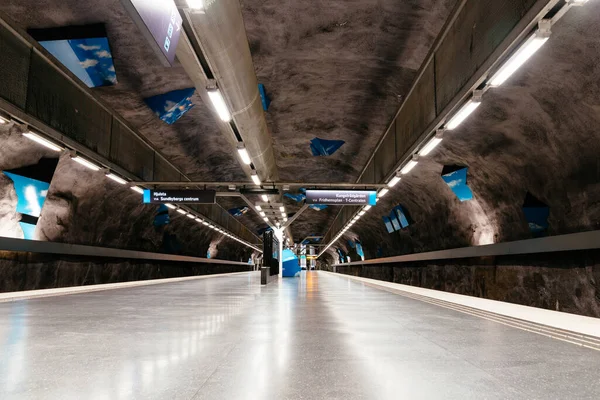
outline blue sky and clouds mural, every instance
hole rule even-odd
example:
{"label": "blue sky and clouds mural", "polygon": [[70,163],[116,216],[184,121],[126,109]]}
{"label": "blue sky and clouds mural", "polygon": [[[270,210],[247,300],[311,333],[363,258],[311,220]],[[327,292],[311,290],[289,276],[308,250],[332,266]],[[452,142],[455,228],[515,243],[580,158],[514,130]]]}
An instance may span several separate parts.
{"label": "blue sky and clouds mural", "polygon": [[59,40],[39,41],[41,45],[90,88],[113,85],[117,83],[117,77],[112,55],[107,37],[94,37],[81,39]]}
{"label": "blue sky and clouds mural", "polygon": [[341,140],[331,140],[321,139],[316,137],[310,141],[310,146],[313,156],[329,156],[335,153],[339,148],[345,144],[345,141]]}
{"label": "blue sky and clouds mural", "polygon": [[450,188],[455,194],[461,202],[467,201],[473,199],[473,195],[472,191],[467,184],[467,175],[468,169],[467,167],[463,167],[445,166],[442,174],[442,178]]}
{"label": "blue sky and clouds mural", "polygon": [[301,193],[295,194],[289,193],[285,193],[284,196],[285,197],[289,198],[297,202],[301,202],[305,200],[306,196],[305,195]]}
{"label": "blue sky and clouds mural", "polygon": [[535,236],[544,236],[549,228],[549,224],[548,220],[550,213],[550,207],[530,193],[527,193],[522,208],[530,230]]}
{"label": "blue sky and clouds mural", "polygon": [[245,214],[249,211],[249,207],[245,206],[243,206],[241,207],[233,208],[228,210],[228,211],[232,216],[236,217],[240,217]]}
{"label": "blue sky and clouds mural", "polygon": [[[47,196],[50,184],[16,174],[7,172],[2,172],[13,181],[14,187],[18,198],[16,210],[18,213],[32,217],[33,222],[40,217],[42,208]],[[36,225],[31,223],[21,221],[19,224],[24,234],[24,238],[31,240],[35,239],[35,229]]]}
{"label": "blue sky and clouds mural", "polygon": [[152,111],[163,121],[168,124],[172,125],[194,106],[192,102],[192,97],[195,92],[195,88],[188,88],[174,91],[144,99],[145,102]]}

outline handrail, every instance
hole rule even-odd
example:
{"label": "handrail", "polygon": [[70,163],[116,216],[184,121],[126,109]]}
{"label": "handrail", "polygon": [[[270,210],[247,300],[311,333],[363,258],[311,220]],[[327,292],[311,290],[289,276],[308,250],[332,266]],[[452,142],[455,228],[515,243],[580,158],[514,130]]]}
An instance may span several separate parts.
{"label": "handrail", "polygon": [[164,261],[226,265],[242,265],[249,266],[248,263],[242,262],[175,255],[129,250],[62,243],[8,238],[0,237],[0,251],[40,253],[45,254],[57,254],[73,256],[80,256],[145,260]]}
{"label": "handrail", "polygon": [[600,249],[600,230],[532,239],[509,242],[487,245],[459,248],[413,254],[346,263],[338,264],[333,264],[336,266],[377,265],[382,264],[437,260],[498,256],[533,254],[596,249]]}

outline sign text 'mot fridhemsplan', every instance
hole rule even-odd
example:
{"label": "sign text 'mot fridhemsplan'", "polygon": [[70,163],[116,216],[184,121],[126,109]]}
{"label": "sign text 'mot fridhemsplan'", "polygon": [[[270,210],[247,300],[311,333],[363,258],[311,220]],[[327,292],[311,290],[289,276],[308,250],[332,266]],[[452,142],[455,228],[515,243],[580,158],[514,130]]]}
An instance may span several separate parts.
{"label": "sign text 'mot fridhemsplan'", "polygon": [[376,198],[377,196],[376,191],[344,190],[306,190],[306,200],[307,204],[336,205],[355,205],[359,206],[364,205],[376,205]]}
{"label": "sign text 'mot fridhemsplan'", "polygon": [[214,204],[216,201],[216,191],[212,190],[144,190],[143,201],[146,204],[162,204],[166,203],[181,204]]}

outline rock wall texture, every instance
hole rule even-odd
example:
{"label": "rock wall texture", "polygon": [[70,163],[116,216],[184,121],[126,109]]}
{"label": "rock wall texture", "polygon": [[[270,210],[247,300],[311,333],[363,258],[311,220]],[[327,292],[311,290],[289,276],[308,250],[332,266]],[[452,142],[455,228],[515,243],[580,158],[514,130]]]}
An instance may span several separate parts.
{"label": "rock wall texture", "polygon": [[[595,317],[600,317],[600,250],[545,254],[541,255],[510,256],[453,260],[441,260],[369,266],[337,266],[336,270],[340,273],[466,295]],[[322,264],[323,269],[333,270],[332,268]]]}
{"label": "rock wall texture", "polygon": [[0,252],[0,292],[7,292],[68,287],[134,281],[215,274],[248,271],[250,267],[244,266],[187,263],[155,262],[116,259],[84,258],[80,257]]}
{"label": "rock wall texture", "polygon": [[[210,247],[211,257],[239,261],[247,261],[251,254],[250,250],[188,218],[170,209],[171,222],[167,225],[156,227],[154,221],[159,206],[142,204],[141,195],[106,178],[103,173],[89,170],[71,160],[68,155],[64,154],[60,156],[35,233],[37,240],[87,245],[205,257]],[[47,151],[22,136],[18,127],[0,127],[0,171],[13,169],[35,164],[43,157],[57,157],[57,153]],[[16,211],[17,198],[12,181],[0,172],[0,236],[20,238],[23,234],[18,225],[21,217]]]}
{"label": "rock wall texture", "polygon": [[[368,259],[372,258],[525,239],[532,237],[522,207],[527,191],[543,202],[550,208],[548,236],[600,229],[600,132],[597,128],[600,124],[600,43],[595,36],[587,34],[600,22],[600,2],[588,2],[585,7],[574,7],[553,28],[552,37],[537,54],[503,85],[486,93],[481,107],[460,127],[445,134],[444,141],[409,174],[384,198],[356,224],[338,244],[348,251],[347,239],[361,238]],[[444,165],[458,165],[468,167],[468,184],[473,192],[473,200],[461,202],[440,176]],[[402,231],[389,235],[382,220],[398,204],[405,205],[414,223]]]}

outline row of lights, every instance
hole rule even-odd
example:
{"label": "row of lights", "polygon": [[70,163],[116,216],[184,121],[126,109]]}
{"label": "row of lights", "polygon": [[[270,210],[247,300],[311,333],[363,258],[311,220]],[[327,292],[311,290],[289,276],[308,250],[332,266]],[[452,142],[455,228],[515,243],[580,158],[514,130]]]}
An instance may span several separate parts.
{"label": "row of lights", "polygon": [[[206,88],[209,98],[212,103],[215,110],[222,121],[230,124],[233,118],[222,93],[215,82],[215,83]],[[251,179],[256,186],[260,186],[262,183],[260,178],[247,149],[241,138],[237,135],[238,139],[237,151],[242,163],[250,167],[251,171]],[[205,0],[187,0],[188,7],[192,13],[205,13]],[[266,195],[262,195],[263,202],[268,202],[268,198]],[[268,223],[269,221],[262,212],[262,218]],[[279,227],[280,223],[277,223],[277,227]],[[284,221],[288,221],[286,217]]]}
{"label": "row of lights", "polygon": [[[215,85],[207,87],[207,90],[209,97],[220,119],[224,122],[231,123],[232,117],[224,98],[219,88]],[[253,166],[251,158],[243,142],[240,140],[238,143],[237,150],[243,164],[248,165],[252,169],[251,178],[254,184],[258,186],[262,183],[254,166]]]}
{"label": "row of lights", "polygon": [[[258,248],[250,244],[222,229],[201,219],[197,216],[180,208],[178,208],[171,204],[165,204],[168,208],[177,210],[181,214],[193,219],[202,224],[238,242],[256,250],[260,250]],[[55,152],[63,152],[64,148],[38,134],[31,131],[23,133],[23,136]],[[103,170],[103,168],[92,162],[74,153],[73,152],[71,159],[81,165],[93,171],[98,171]],[[128,181],[120,176],[108,170],[105,174],[106,177],[119,184],[123,185],[127,185]],[[130,189],[140,194],[144,194],[144,188],[137,186],[130,186]],[[9,122],[8,119],[0,116],[0,124],[5,124]]]}
{"label": "row of lights", "polygon": [[[395,187],[401,180],[402,175],[406,175],[415,168],[419,161],[419,157],[428,156],[442,141],[445,130],[454,130],[460,125],[481,105],[483,94],[486,88],[475,90],[470,98],[441,128],[436,130],[435,135],[387,182],[387,188],[383,188],[378,192],[377,197],[379,199],[385,196],[391,188]],[[498,69],[485,84],[492,88],[499,87],[504,83],[550,39],[552,20],[545,19],[538,22],[538,29],[526,39],[522,45],[507,61],[502,67]],[[353,218],[327,246],[320,254],[319,257],[348,230],[371,206],[367,206]],[[567,6],[581,6],[590,0],[567,0]]]}
{"label": "row of lights", "polygon": [[188,211],[181,208],[178,208],[172,204],[167,203],[164,205],[171,209],[175,210],[179,213],[219,233],[242,244],[255,250],[260,251],[260,249],[248,243],[214,224],[202,219],[193,213]]}
{"label": "row of lights", "polygon": [[[255,208],[257,212],[258,210],[260,216],[262,217],[265,222],[269,223],[270,221],[266,214],[261,205],[255,205]],[[288,217],[284,206],[280,206],[279,209],[280,214],[281,212],[281,218],[284,223],[288,221]],[[263,201],[268,202],[268,196],[263,194],[262,197]],[[276,221],[276,224],[277,228],[280,228],[281,224],[280,222]]]}
{"label": "row of lights", "polygon": [[[222,93],[215,82],[207,87],[207,93],[212,104],[220,119],[226,123],[231,123],[232,119],[232,116]],[[258,186],[261,186],[261,181],[255,168],[252,164],[251,158],[242,140],[240,140],[238,144],[237,151],[243,163],[252,169],[251,178],[254,184]],[[188,8],[194,13],[205,13],[205,0],[187,0]]]}
{"label": "row of lights", "polygon": [[330,241],[328,245],[324,248],[316,258],[320,257],[336,242],[363,216],[372,208],[371,204],[363,207],[360,211],[356,213],[353,217],[344,227],[337,235],[334,239]]}

